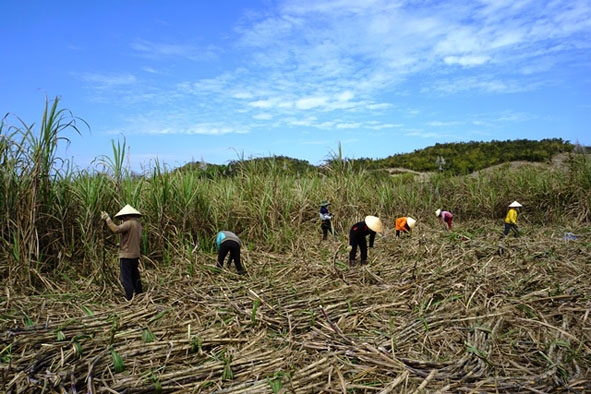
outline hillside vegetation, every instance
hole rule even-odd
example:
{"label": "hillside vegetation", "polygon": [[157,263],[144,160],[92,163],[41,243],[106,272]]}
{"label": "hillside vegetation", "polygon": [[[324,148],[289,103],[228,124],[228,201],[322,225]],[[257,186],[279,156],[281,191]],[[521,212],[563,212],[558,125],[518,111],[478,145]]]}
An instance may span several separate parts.
{"label": "hillside vegetation", "polygon": [[189,163],[182,167],[180,171],[202,170],[209,176],[216,174],[229,176],[236,175],[242,167],[247,166],[255,167],[260,171],[282,171],[293,174],[303,174],[311,172],[323,171],[327,166],[333,166],[340,161],[344,161],[349,168],[354,171],[371,170],[379,170],[393,168],[402,168],[410,171],[421,172],[441,171],[451,175],[457,175],[466,174],[494,166],[515,161],[521,161],[543,163],[548,163],[557,155],[563,153],[582,153],[585,148],[558,138],[553,139],[531,140],[521,139],[513,140],[480,142],[474,141],[463,143],[438,143],[433,146],[406,153],[393,155],[382,159],[349,159],[344,157],[340,147],[338,151],[331,154],[324,164],[318,167],[314,166],[307,161],[281,156],[242,159],[233,161],[225,165],[215,165],[204,163]]}
{"label": "hillside vegetation", "polygon": [[[513,165],[509,162],[466,175],[439,170],[419,181],[414,173],[395,175],[344,158],[340,150],[318,169],[284,157],[237,161],[220,167],[199,163],[171,171],[156,163],[145,175],[131,174],[126,168],[126,142],[113,142],[111,154],[98,157],[96,170],[78,170],[66,165],[55,153],[66,132],[78,132],[81,121],[59,107],[58,100],[46,104],[40,129],[21,125],[0,124],[0,278],[4,286],[0,296],[0,392],[13,393],[85,392],[90,393],[296,393],[319,392],[359,393],[488,392],[494,393],[581,392],[591,391],[591,335],[589,328],[591,257],[591,157],[575,152],[559,139],[548,145],[567,152],[561,165]],[[141,211],[143,228],[141,274],[146,291],[127,303],[118,280],[118,240],[99,219],[102,209],[112,214],[128,203]],[[350,226],[370,214],[380,216],[386,229],[370,250],[369,265],[349,267],[346,249]],[[236,275],[234,266],[216,272],[215,234],[228,228],[240,235],[246,276]],[[507,205],[517,199],[524,205],[518,221],[522,237],[501,237]],[[335,239],[320,241],[319,201],[331,200]],[[398,216],[414,216],[419,222],[412,235],[397,239],[393,235],[393,223]],[[455,215],[453,231],[445,231],[434,213],[437,208],[451,209]]]}

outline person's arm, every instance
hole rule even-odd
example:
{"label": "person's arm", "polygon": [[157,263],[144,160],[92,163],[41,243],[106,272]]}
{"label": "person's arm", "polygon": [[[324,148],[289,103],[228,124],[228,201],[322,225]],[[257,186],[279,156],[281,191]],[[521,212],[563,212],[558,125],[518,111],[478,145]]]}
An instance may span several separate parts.
{"label": "person's arm", "polygon": [[374,246],[374,242],[376,234],[377,233],[372,231],[370,234],[369,239],[369,247],[373,247]]}
{"label": "person's arm", "polygon": [[119,226],[118,226],[114,223],[113,222],[108,214],[104,211],[101,212],[101,218],[106,221],[105,222],[109,228],[113,233],[119,233],[121,230]]}

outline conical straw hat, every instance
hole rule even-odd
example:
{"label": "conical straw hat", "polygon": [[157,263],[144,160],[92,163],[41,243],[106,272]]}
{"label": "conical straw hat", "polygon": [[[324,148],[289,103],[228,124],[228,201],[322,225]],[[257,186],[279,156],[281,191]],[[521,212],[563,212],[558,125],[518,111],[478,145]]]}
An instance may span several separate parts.
{"label": "conical straw hat", "polygon": [[131,215],[142,216],[140,212],[135,209],[128,204],[127,203],[114,217],[118,218],[116,217]]}
{"label": "conical straw hat", "polygon": [[437,218],[441,213],[441,209],[437,209],[436,212],[435,211]]}
{"label": "conical straw hat", "polygon": [[329,204],[331,203],[326,200],[322,200],[324,201],[321,201],[320,206],[323,207],[331,205]]}
{"label": "conical straw hat", "polygon": [[519,207],[523,207],[522,206],[519,202],[515,201],[514,201],[508,206],[511,207],[515,208]]}
{"label": "conical straw hat", "polygon": [[383,225],[381,221],[378,217],[372,216],[371,215],[365,217],[364,221],[366,224],[372,231],[380,233],[383,231]]}
{"label": "conical straw hat", "polygon": [[414,228],[416,225],[416,221],[415,219],[411,217],[407,217],[407,223],[410,229]]}

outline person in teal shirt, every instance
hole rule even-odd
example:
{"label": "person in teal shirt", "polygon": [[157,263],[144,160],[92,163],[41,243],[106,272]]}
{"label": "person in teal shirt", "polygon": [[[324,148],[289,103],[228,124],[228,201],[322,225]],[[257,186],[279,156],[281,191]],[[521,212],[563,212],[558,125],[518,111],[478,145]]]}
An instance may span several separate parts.
{"label": "person in teal shirt", "polygon": [[218,257],[217,268],[221,269],[223,266],[223,262],[229,253],[228,264],[228,267],[233,261],[239,274],[243,275],[247,273],[241,263],[240,256],[241,241],[237,235],[229,231],[221,231],[217,234],[216,243],[218,250]]}

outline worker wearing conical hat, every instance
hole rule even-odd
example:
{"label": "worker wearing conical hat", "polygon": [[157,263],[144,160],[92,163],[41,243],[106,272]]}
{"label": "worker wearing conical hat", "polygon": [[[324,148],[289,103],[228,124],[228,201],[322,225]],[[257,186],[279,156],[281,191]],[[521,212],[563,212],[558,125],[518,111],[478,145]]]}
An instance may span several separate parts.
{"label": "worker wearing conical hat", "polygon": [[102,211],[101,216],[111,231],[120,235],[120,249],[119,253],[120,265],[120,280],[124,288],[126,300],[131,300],[135,294],[142,293],[142,284],[140,278],[139,269],[140,247],[142,232],[142,227],[140,223],[137,219],[141,217],[141,213],[127,203],[114,217],[121,220],[121,225],[116,225],[106,212]]}
{"label": "worker wearing conical hat", "polygon": [[416,226],[416,221],[414,218],[410,217],[400,217],[398,218],[397,218],[395,223],[396,237],[399,238],[402,232],[411,234],[413,228]]}
{"label": "worker wearing conical hat", "polygon": [[320,213],[319,213],[321,221],[321,228],[323,235],[323,240],[326,240],[328,235],[328,231],[332,232],[332,224],[331,222],[332,216],[329,211],[328,207],[331,203],[325,200],[320,203]]}
{"label": "worker wearing conical hat", "polygon": [[452,229],[453,214],[450,212],[445,210],[437,209],[435,213],[437,217],[441,218],[441,220],[444,226],[447,225],[447,229],[448,231]]}
{"label": "worker wearing conical hat", "polygon": [[503,234],[507,236],[511,230],[513,232],[516,238],[519,236],[519,230],[517,226],[517,221],[519,209],[523,206],[519,202],[513,201],[510,205],[509,203],[507,214],[505,218],[505,226]]}
{"label": "worker wearing conical hat", "polygon": [[356,260],[357,248],[361,249],[360,250],[361,264],[367,264],[368,253],[368,249],[366,236],[369,235],[369,247],[373,247],[376,233],[381,233],[383,230],[383,225],[380,219],[375,216],[366,216],[364,220],[353,225],[350,230],[349,239],[349,265],[354,267]]}

